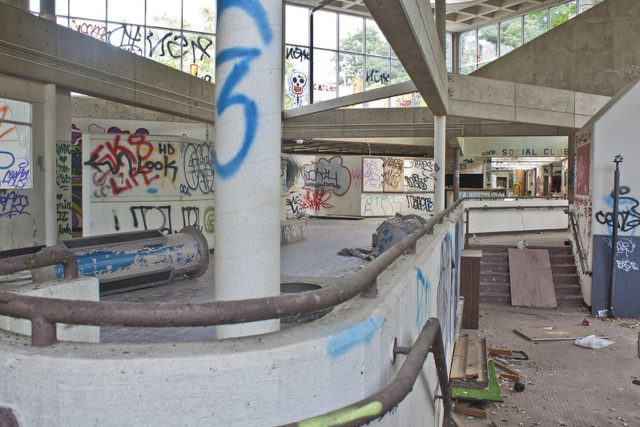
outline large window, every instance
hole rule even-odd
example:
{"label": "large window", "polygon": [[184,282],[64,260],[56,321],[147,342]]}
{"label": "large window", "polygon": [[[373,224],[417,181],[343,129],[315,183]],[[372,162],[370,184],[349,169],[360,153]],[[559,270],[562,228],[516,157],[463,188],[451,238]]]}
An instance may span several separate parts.
{"label": "large window", "polygon": [[[32,132],[31,128],[32,124],[31,104],[13,100],[0,98],[0,190],[32,188]],[[0,210],[0,217],[6,215],[8,211],[2,206]]]}
{"label": "large window", "polygon": [[461,33],[459,39],[459,74],[468,74],[499,57],[504,55],[563,23],[574,17],[578,13],[584,12],[604,0],[572,0],[523,15],[492,25]]}
{"label": "large window", "polygon": [[[58,23],[77,31],[133,53],[149,58],[179,70],[187,72],[212,82],[214,77],[215,60],[216,0],[179,0],[171,1],[147,0],[57,0],[55,9]],[[30,10],[39,13],[39,0],[30,0]]]}

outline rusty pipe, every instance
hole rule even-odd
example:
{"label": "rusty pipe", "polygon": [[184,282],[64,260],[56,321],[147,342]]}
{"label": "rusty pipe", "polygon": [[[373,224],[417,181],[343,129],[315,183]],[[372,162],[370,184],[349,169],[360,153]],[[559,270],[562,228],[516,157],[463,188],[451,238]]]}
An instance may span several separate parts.
{"label": "rusty pipe", "polygon": [[451,414],[452,404],[447,372],[442,335],[439,321],[435,318],[430,318],[423,327],[416,341],[409,351],[403,364],[392,381],[376,393],[358,402],[313,418],[286,425],[285,427],[292,427],[307,424],[351,426],[359,426],[381,417],[394,408],[410,393],[423,367],[425,361],[429,353],[433,353],[439,382],[441,390],[444,409],[443,426],[451,427]]}
{"label": "rusty pipe", "polygon": [[78,278],[78,266],[76,258],[71,251],[64,249],[54,249],[50,250],[43,250],[34,254],[24,255],[3,259],[0,265],[0,275],[5,274],[10,274],[25,270],[49,266],[53,265],[62,264],[64,271],[63,279],[68,280],[72,280]]}
{"label": "rusty pipe", "polygon": [[[186,326],[204,326],[239,323],[278,318],[296,314],[316,311],[335,306],[356,296],[366,289],[376,280],[377,276],[424,235],[432,231],[434,226],[460,205],[464,199],[460,199],[446,210],[435,215],[429,222],[390,248],[360,271],[355,277],[343,280],[336,285],[311,292],[233,301],[222,301],[207,303],[142,303],[78,301],[20,295],[8,293],[0,293],[0,314],[29,319],[39,316],[50,322],[89,325],[108,325],[149,327]],[[49,337],[49,342],[55,342],[55,337]]]}

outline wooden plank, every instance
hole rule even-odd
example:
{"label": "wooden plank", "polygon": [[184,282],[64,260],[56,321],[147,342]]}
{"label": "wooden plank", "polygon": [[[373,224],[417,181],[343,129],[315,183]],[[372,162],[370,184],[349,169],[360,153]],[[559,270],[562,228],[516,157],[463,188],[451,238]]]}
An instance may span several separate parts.
{"label": "wooden plank", "polygon": [[466,363],[467,353],[468,335],[464,335],[455,345],[451,372],[450,379],[462,379],[466,377]]}
{"label": "wooden plank", "polygon": [[489,355],[495,355],[512,356],[512,354],[513,354],[511,350],[502,349],[492,348],[488,348],[488,351]]}
{"label": "wooden plank", "polygon": [[493,362],[495,366],[501,370],[511,374],[514,375],[519,375],[516,371],[510,368],[505,365],[494,360]]}
{"label": "wooden plank", "polygon": [[479,315],[479,295],[480,273],[480,262],[482,255],[482,251],[474,250],[463,250],[461,258],[460,285],[460,290],[461,294],[464,298],[464,304],[462,322],[462,328],[467,329],[478,329]]}
{"label": "wooden plank", "polygon": [[453,408],[453,411],[464,415],[468,415],[483,418],[487,418],[487,411],[466,406],[463,406],[460,402],[456,401],[456,403]]}
{"label": "wooden plank", "polygon": [[520,382],[520,376],[518,375],[514,375],[510,374],[500,373],[499,376],[500,377],[506,378],[516,382]]}
{"label": "wooden plank", "polygon": [[557,307],[555,292],[549,257],[548,250],[544,249],[519,249],[509,248],[509,263],[511,298],[512,306],[539,307],[550,308]]}
{"label": "wooden plank", "polygon": [[466,378],[473,378],[478,376],[478,368],[479,364],[478,357],[478,351],[477,347],[479,343],[477,335],[470,335],[467,349],[466,372]]}
{"label": "wooden plank", "polygon": [[573,340],[585,337],[594,333],[594,331],[581,326],[561,327],[563,328],[550,327],[528,328],[517,328],[513,330],[520,335],[532,341],[544,341],[567,340]]}
{"label": "wooden plank", "polygon": [[487,371],[487,360],[486,343],[486,339],[484,338],[479,341],[479,345],[477,346],[478,350],[478,361],[479,365],[478,370],[478,377],[476,381],[483,384],[488,382]]}

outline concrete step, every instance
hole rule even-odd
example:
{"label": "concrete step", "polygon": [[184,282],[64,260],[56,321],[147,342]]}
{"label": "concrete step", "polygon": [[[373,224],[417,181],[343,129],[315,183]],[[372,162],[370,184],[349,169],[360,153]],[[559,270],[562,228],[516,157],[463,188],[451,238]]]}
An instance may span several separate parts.
{"label": "concrete step", "polygon": [[[495,292],[482,292],[479,299],[481,303],[485,302],[496,303],[500,303],[511,304],[511,299],[510,294],[499,293]],[[583,300],[581,295],[556,295],[556,301],[558,306],[562,306],[581,307],[584,305]]]}
{"label": "concrete step", "polygon": [[[508,253],[508,248],[514,248],[517,246],[491,245],[470,245],[465,249],[477,250],[481,250],[485,253],[497,254],[498,253]],[[572,255],[571,247],[567,246],[528,246],[529,249],[547,249],[551,255],[559,255],[563,254],[568,255]]]}
{"label": "concrete step", "polygon": [[[510,294],[510,282],[488,281],[484,281],[480,283],[480,293],[495,293]],[[564,284],[554,283],[554,287],[556,296],[561,295],[581,295],[581,291],[580,287],[576,284]]]}

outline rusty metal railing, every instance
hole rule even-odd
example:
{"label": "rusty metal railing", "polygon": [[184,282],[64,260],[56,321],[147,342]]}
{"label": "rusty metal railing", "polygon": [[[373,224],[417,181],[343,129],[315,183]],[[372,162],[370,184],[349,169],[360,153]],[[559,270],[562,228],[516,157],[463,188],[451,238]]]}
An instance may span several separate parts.
{"label": "rusty metal railing", "polygon": [[576,243],[576,249],[578,253],[578,257],[580,261],[580,266],[583,274],[591,276],[593,271],[589,271],[587,267],[587,261],[582,248],[582,245],[577,225],[575,216],[572,210],[569,208],[564,211],[568,214],[570,221],[572,233]]}
{"label": "rusty metal railing", "polygon": [[308,425],[324,425],[359,426],[381,417],[398,405],[411,391],[429,353],[433,354],[442,396],[444,412],[443,425],[447,427],[451,426],[451,412],[452,408],[451,393],[448,380],[447,367],[440,325],[439,321],[435,318],[430,318],[426,323],[413,346],[409,349],[401,349],[395,346],[394,357],[397,353],[408,354],[405,361],[392,381],[379,391],[372,395],[358,402],[313,418],[284,426],[289,427]]}
{"label": "rusty metal railing", "polygon": [[[377,295],[376,277],[406,251],[414,249],[419,238],[432,231],[436,223],[440,222],[461,204],[464,199],[460,199],[446,210],[435,215],[429,222],[388,249],[353,277],[341,280],[337,285],[310,292],[252,299],[203,303],[149,303],[80,301],[28,296],[9,293],[0,293],[0,314],[32,320],[32,346],[48,346],[57,343],[56,330],[57,323],[103,326],[109,325],[139,327],[172,327],[205,326],[240,323],[279,318],[296,314],[312,312],[332,307],[345,302],[359,294],[369,297]],[[24,262],[11,272],[34,268],[29,263]]]}
{"label": "rusty metal railing", "polygon": [[71,251],[64,249],[54,249],[41,251],[33,254],[16,256],[17,257],[5,258],[0,261],[0,275],[9,274],[29,269],[44,267],[58,264],[62,264],[64,270],[63,277],[66,281],[78,278],[78,266],[76,258]]}

